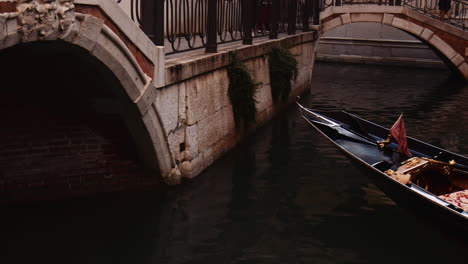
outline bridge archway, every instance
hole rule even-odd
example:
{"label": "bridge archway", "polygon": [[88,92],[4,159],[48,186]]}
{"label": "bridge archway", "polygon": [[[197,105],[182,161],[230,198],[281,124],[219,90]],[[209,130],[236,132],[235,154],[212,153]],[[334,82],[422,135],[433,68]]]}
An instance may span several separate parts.
{"label": "bridge archway", "polygon": [[[7,100],[3,105],[2,112],[13,114],[9,121],[18,124],[22,118],[28,118],[43,135],[47,132],[40,127],[40,115],[52,115],[60,119],[44,121],[48,124],[53,123],[83,121],[100,136],[114,135],[120,144],[122,154],[127,155],[130,159],[119,160],[123,163],[136,162],[143,165],[143,170],[153,175],[156,180],[155,173],[167,178],[173,170],[174,163],[158,113],[153,107],[143,108],[136,103],[147,90],[153,88],[152,79],[146,74],[128,48],[113,31],[104,25],[103,21],[92,16],[79,14],[76,22],[64,31],[59,27],[43,36],[34,31],[26,37],[20,32],[17,18],[0,17],[0,29],[6,28],[6,34],[0,34],[0,62],[2,75],[7,76],[2,93]],[[10,174],[4,170],[1,175],[4,179]],[[41,175],[48,174],[44,171],[53,170],[46,166]],[[92,149],[92,142],[101,144],[92,138],[89,144]],[[67,144],[71,146],[71,138]],[[113,177],[106,175],[109,180]],[[41,106],[39,111],[36,106]],[[75,164],[81,163],[75,160]]]}
{"label": "bridge archway", "polygon": [[344,6],[342,7],[330,7],[321,13],[322,34],[340,26],[352,23],[360,23],[364,22],[384,24],[401,30],[420,40],[435,51],[447,65],[451,69],[468,81],[468,64],[467,59],[468,33],[445,24],[431,17],[426,16],[406,7],[384,6]]}

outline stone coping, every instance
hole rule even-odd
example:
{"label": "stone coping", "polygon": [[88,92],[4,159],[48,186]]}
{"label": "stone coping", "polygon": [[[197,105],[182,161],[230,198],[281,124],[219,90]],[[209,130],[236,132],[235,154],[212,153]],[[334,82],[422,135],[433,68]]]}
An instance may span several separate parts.
{"label": "stone coping", "polygon": [[84,5],[99,6],[104,12],[118,27],[134,44],[143,54],[153,62],[155,62],[158,58],[158,52],[154,50],[162,48],[155,46],[151,40],[147,36],[139,27],[125,12],[118,4],[115,0],[75,0],[74,2],[75,4]]}
{"label": "stone coping", "polygon": [[218,48],[218,53],[207,53],[201,52],[178,57],[170,59],[166,59],[166,66],[165,85],[170,85],[196,76],[205,73],[227,66],[231,63],[231,53],[236,52],[242,60],[246,60],[268,54],[274,44],[285,43],[291,47],[296,46],[302,43],[314,41],[317,34],[316,32],[306,32],[293,35],[289,35],[275,39],[264,39],[256,41],[253,45],[236,44],[221,48]]}

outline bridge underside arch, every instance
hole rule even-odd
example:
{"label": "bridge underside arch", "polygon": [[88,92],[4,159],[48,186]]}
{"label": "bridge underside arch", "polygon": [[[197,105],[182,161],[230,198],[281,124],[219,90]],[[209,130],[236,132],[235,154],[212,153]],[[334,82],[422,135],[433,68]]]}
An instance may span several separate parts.
{"label": "bridge underside arch", "polygon": [[446,64],[447,66],[466,80],[468,80],[468,66],[466,50],[465,50],[468,45],[468,37],[466,33],[457,29],[454,29],[435,19],[416,12],[406,7],[382,7],[374,6],[368,7],[351,6],[349,7],[330,7],[321,14],[322,34],[335,28],[346,24],[367,22],[384,24],[401,30],[411,35],[420,40],[436,52]]}
{"label": "bridge underside arch", "polygon": [[0,71],[3,77],[0,92],[0,106],[2,129],[0,133],[0,179],[3,202],[15,201],[35,197],[53,198],[59,196],[78,195],[97,192],[140,188],[144,184],[157,185],[159,170],[151,140],[137,108],[129,99],[116,76],[102,63],[82,48],[60,41],[24,43],[0,51]]}

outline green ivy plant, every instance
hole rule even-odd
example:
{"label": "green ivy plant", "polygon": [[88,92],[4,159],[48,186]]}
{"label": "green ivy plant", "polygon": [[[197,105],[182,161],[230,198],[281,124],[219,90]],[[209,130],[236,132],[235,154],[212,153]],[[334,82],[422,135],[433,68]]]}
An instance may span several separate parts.
{"label": "green ivy plant", "polygon": [[291,88],[291,81],[296,79],[298,73],[297,62],[294,56],[285,45],[275,45],[272,47],[272,51],[269,56],[270,83],[273,100],[276,103],[281,100],[284,101],[288,99]]}
{"label": "green ivy plant", "polygon": [[252,79],[251,74],[243,62],[236,53],[232,53],[232,63],[227,67],[227,71],[229,79],[228,95],[233,106],[233,109],[236,126],[239,126],[241,119],[246,123],[251,123],[255,121],[256,113],[256,101],[255,97],[256,89],[259,84]]}

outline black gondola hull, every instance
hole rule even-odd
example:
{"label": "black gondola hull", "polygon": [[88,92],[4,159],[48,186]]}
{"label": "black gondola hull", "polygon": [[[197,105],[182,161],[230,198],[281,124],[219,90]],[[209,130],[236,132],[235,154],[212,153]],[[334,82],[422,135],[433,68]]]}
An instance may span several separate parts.
{"label": "black gondola hull", "polygon": [[[299,105],[302,115],[307,122],[335,145],[356,165],[370,177],[371,181],[396,203],[402,207],[418,213],[419,215],[429,219],[443,228],[463,237],[468,236],[468,212],[443,200],[414,184],[403,184],[383,172],[393,164],[399,164],[408,157],[395,151],[383,151],[377,147],[376,140],[385,138],[389,130],[350,114],[346,113],[352,119],[358,118],[359,127],[355,124],[344,125],[347,119],[342,112],[336,115],[326,116],[317,111],[310,110]],[[467,158],[412,138],[408,138],[409,145],[413,147],[410,151],[418,156],[433,158],[439,154],[441,162],[454,159],[463,166],[468,165]],[[361,134],[356,130],[367,130]],[[351,124],[357,120],[350,120]]]}

